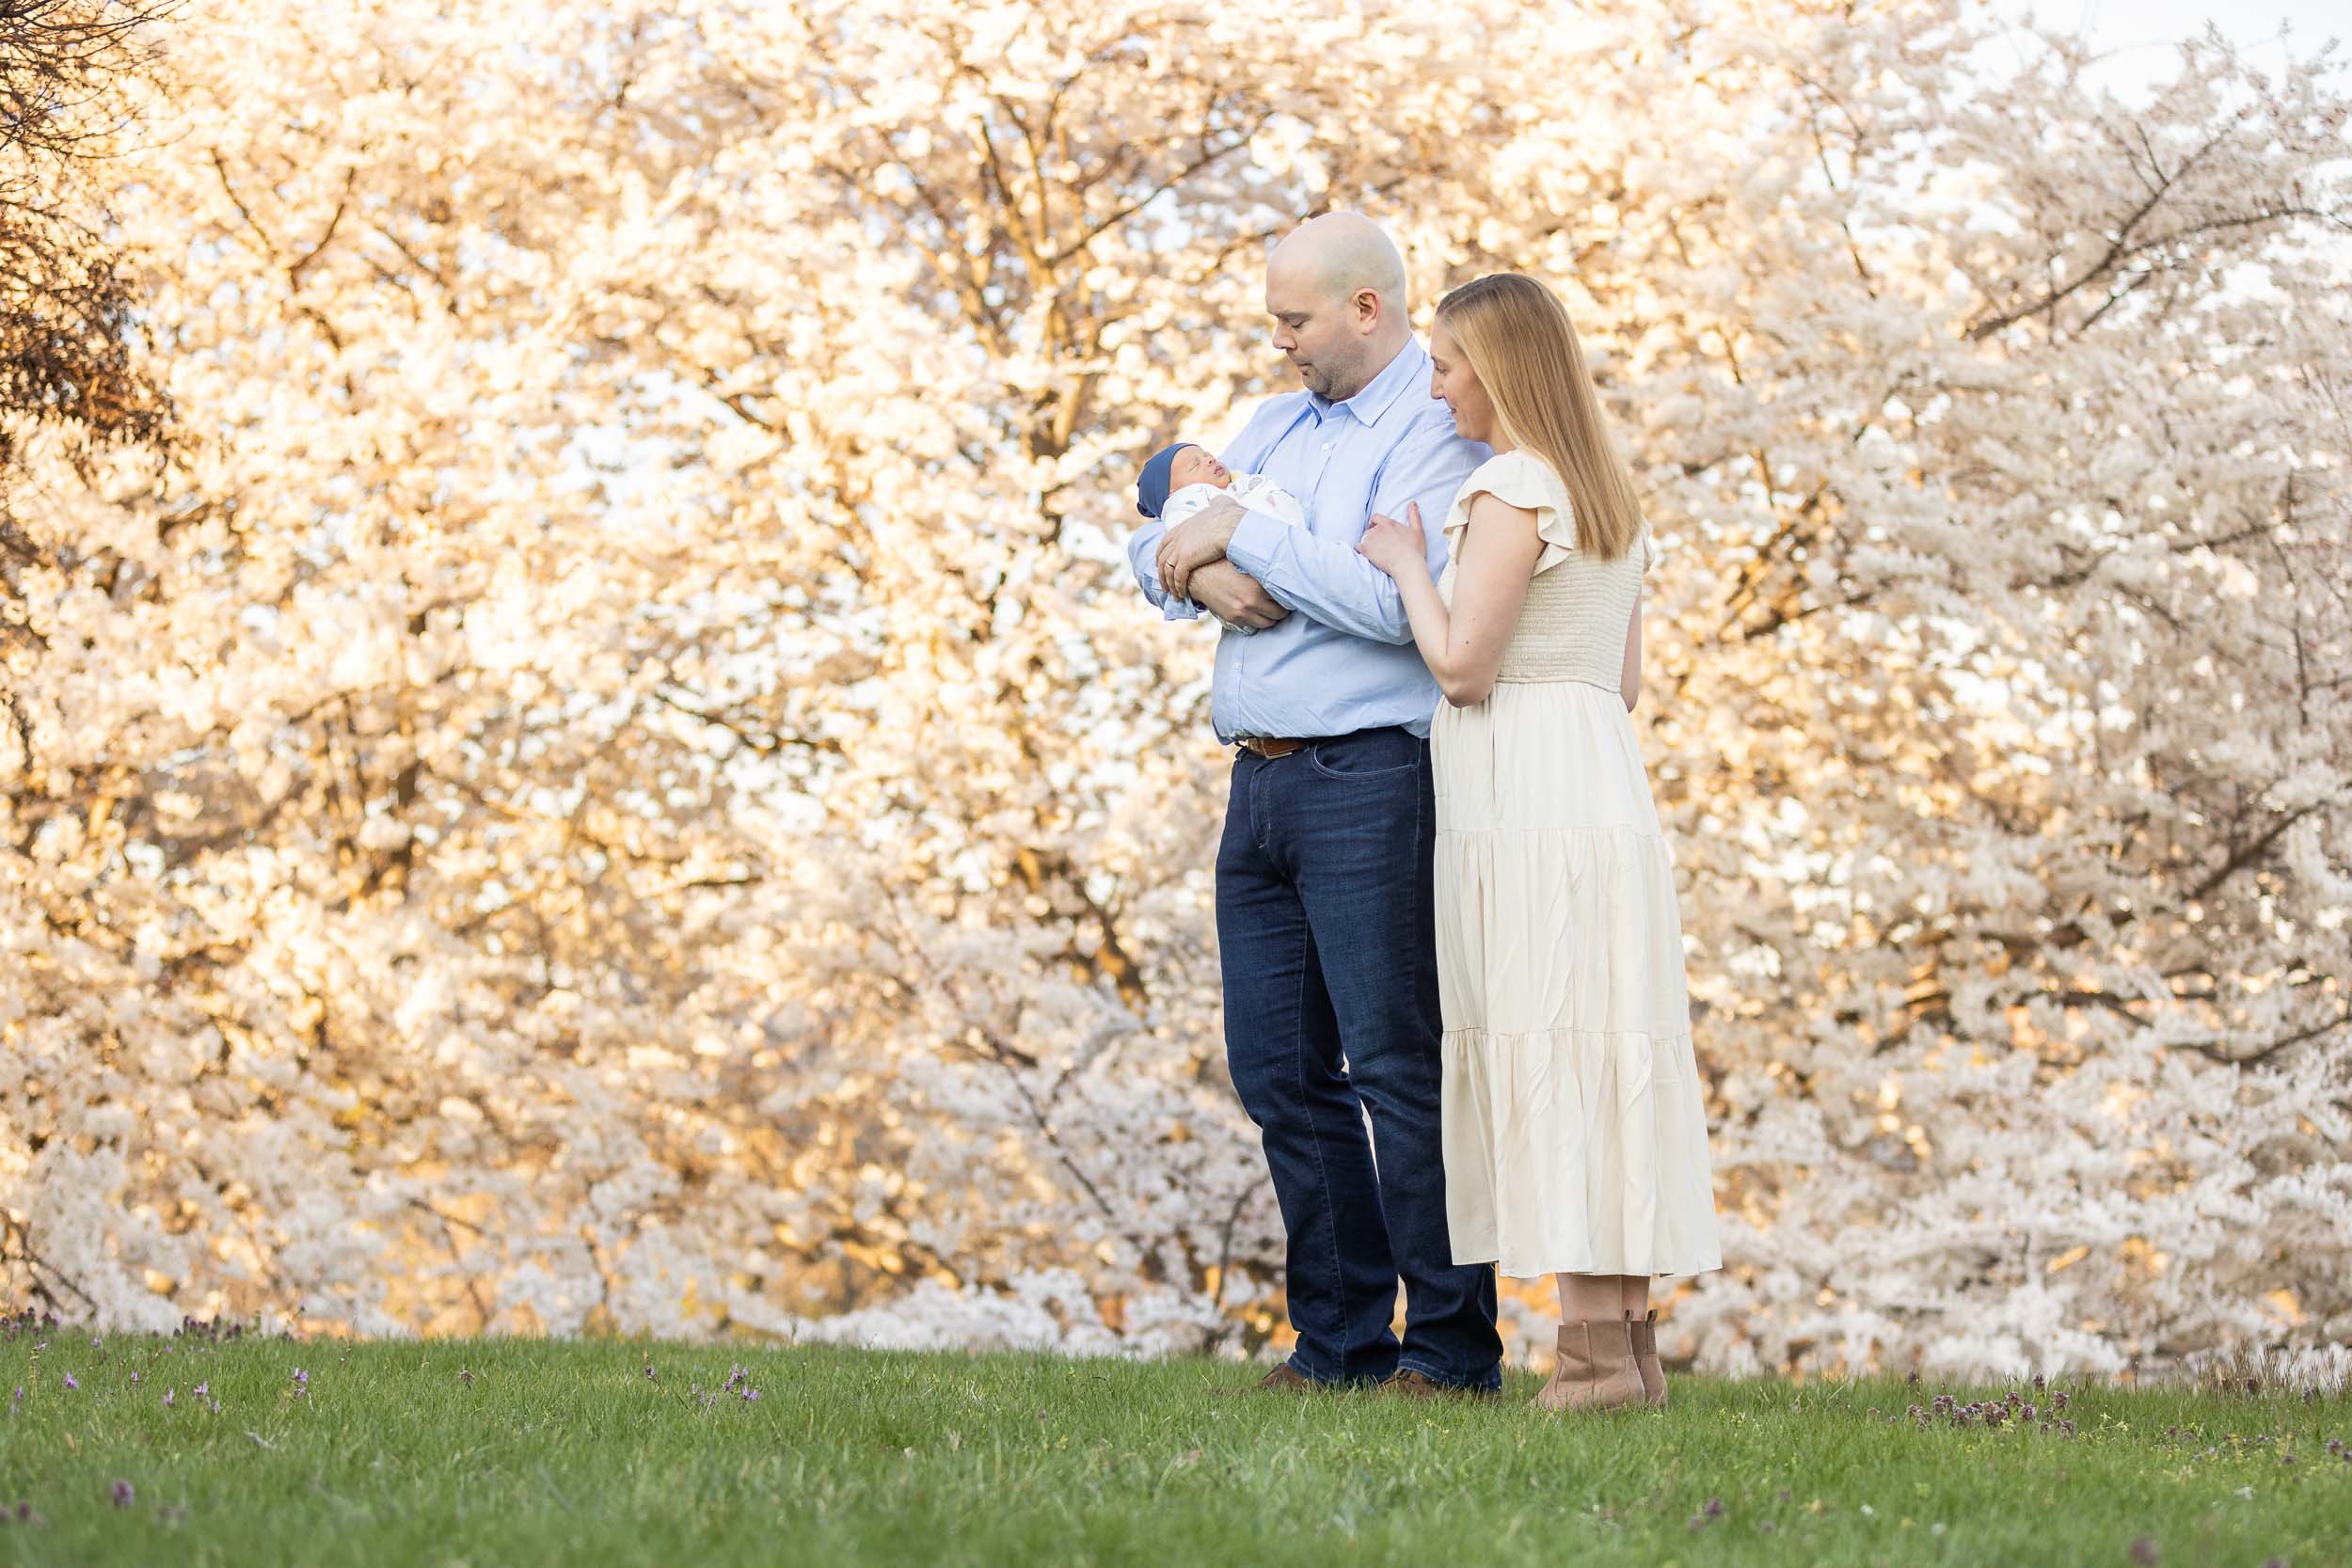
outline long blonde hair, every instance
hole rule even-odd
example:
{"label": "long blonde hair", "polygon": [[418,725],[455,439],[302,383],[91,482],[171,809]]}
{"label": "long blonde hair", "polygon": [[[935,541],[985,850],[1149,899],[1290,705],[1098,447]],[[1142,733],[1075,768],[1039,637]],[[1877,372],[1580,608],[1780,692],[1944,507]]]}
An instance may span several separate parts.
{"label": "long blonde hair", "polygon": [[1520,274],[1500,273],[1480,277],[1445,294],[1436,311],[1487,393],[1505,436],[1515,446],[1547,461],[1563,480],[1571,500],[1579,547],[1604,560],[1614,560],[1630,548],[1642,528],[1642,516],[1627,466],[1610,438],[1581,346],[1565,309],[1545,284]]}

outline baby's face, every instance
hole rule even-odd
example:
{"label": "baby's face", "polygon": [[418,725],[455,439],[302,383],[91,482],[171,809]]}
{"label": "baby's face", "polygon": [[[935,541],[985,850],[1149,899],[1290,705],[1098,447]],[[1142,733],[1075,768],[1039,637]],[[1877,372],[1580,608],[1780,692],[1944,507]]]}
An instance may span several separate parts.
{"label": "baby's face", "polygon": [[1187,446],[1177,453],[1171,464],[1169,484],[1171,494],[1191,484],[1207,483],[1218,488],[1229,488],[1232,477],[1230,471],[1203,447]]}

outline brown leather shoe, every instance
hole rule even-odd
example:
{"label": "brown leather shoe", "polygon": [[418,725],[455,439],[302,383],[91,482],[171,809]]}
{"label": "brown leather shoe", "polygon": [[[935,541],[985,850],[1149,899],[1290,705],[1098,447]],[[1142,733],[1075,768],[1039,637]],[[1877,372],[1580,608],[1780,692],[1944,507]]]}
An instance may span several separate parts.
{"label": "brown leather shoe", "polygon": [[1608,1411],[1638,1406],[1644,1402],[1644,1387],[1633,1356],[1629,1320],[1620,1318],[1564,1323],[1558,1333],[1557,1357],[1552,1374],[1532,1402],[1546,1411]]}
{"label": "brown leather shoe", "polygon": [[1645,1405],[1654,1408],[1665,1408],[1668,1402],[1664,1375],[1656,1346],[1655,1329],[1657,1314],[1651,1309],[1643,1320],[1629,1322],[1634,1356],[1643,1387]]}
{"label": "brown leather shoe", "polygon": [[1416,1370],[1401,1369],[1375,1386],[1378,1392],[1422,1399],[1444,1397],[1465,1398],[1486,1397],[1496,1394],[1499,1390],[1443,1384]]}
{"label": "brown leather shoe", "polygon": [[1392,1373],[1375,1386],[1378,1392],[1420,1399],[1431,1399],[1452,1392],[1444,1386],[1416,1370],[1403,1369]]}
{"label": "brown leather shoe", "polygon": [[1271,1392],[1301,1393],[1314,1391],[1319,1386],[1312,1380],[1298,1372],[1287,1361],[1277,1366],[1254,1383],[1220,1386],[1216,1391],[1223,1396],[1237,1396]]}

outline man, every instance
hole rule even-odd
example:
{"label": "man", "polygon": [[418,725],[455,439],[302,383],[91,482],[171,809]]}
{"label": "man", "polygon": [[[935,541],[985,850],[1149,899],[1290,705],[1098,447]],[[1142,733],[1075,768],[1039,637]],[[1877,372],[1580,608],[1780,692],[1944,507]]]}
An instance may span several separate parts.
{"label": "man", "polygon": [[[1446,405],[1430,398],[1431,359],[1409,327],[1403,261],[1385,232],[1360,214],[1339,212],[1301,225],[1272,254],[1264,293],[1274,339],[1308,388],[1266,401],[1222,458],[1231,469],[1264,473],[1306,506],[1303,529],[1223,498],[1170,531],[1154,521],[1136,532],[1128,551],[1144,594],[1172,620],[1210,611],[1256,634],[1221,637],[1213,689],[1213,725],[1237,750],[1216,881],[1230,1069],[1244,1107],[1260,1130],[1286,1233],[1288,1305],[1296,1348],[1259,1386],[1276,1388],[1375,1382],[1406,1393],[1501,1386],[1492,1270],[1453,1264],[1446,1225],[1439,1116],[1439,1014],[1431,893],[1434,809],[1427,737],[1438,691],[1418,654],[1395,584],[1355,548],[1372,515],[1404,516],[1411,504],[1434,524],[1488,449],[1456,436]],[[1391,1327],[1400,1275],[1407,1305],[1402,1346]],[[1428,528],[1433,571],[1443,565],[1444,538]]]}

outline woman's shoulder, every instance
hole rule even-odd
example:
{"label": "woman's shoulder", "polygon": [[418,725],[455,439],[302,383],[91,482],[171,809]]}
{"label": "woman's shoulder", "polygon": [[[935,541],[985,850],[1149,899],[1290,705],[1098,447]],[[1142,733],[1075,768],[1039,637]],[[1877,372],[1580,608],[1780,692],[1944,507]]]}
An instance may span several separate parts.
{"label": "woman's shoulder", "polygon": [[1518,449],[1491,456],[1466,480],[1454,502],[1444,530],[1451,539],[1467,529],[1471,501],[1480,494],[1490,494],[1533,515],[1542,547],[1534,569],[1538,575],[1575,556],[1578,545],[1574,505],[1564,480],[1549,463],[1535,452]]}
{"label": "woman's shoulder", "polygon": [[1471,469],[1460,491],[1463,504],[1478,494],[1490,494],[1530,510],[1566,504],[1570,490],[1550,465],[1522,446],[1510,451],[1500,451]]}
{"label": "woman's shoulder", "polygon": [[1565,484],[1546,460],[1520,448],[1490,456],[1468,476],[1455,495],[1448,526],[1466,524],[1471,503],[1480,494],[1491,494],[1506,503],[1537,514],[1540,522],[1571,511]]}

